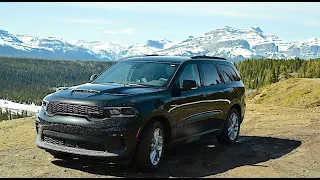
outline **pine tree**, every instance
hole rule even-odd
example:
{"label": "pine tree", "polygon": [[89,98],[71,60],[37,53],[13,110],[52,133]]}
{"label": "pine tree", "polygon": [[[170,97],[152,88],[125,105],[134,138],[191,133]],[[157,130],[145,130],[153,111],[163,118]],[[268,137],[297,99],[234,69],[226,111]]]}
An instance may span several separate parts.
{"label": "pine tree", "polygon": [[270,84],[275,83],[276,82],[276,78],[275,74],[274,69],[270,69],[272,70],[269,70],[267,77],[267,83]]}

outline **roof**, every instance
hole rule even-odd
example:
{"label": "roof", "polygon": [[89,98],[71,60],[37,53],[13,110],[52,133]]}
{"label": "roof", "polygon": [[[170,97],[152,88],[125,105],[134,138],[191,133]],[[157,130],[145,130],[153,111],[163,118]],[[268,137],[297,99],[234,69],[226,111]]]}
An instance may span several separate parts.
{"label": "roof", "polygon": [[180,63],[189,60],[211,60],[226,61],[226,59],[219,57],[201,56],[174,56],[156,55],[147,55],[143,56],[133,57],[126,58],[120,61],[152,61],[163,62]]}
{"label": "roof", "polygon": [[122,61],[150,61],[165,62],[180,63],[184,61],[192,59],[190,58],[192,57],[182,56],[141,56],[137,57],[132,57],[123,59]]}

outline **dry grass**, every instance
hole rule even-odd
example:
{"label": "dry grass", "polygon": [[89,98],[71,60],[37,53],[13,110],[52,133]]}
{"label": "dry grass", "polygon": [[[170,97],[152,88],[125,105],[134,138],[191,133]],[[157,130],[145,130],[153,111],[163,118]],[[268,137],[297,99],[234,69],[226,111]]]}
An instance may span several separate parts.
{"label": "dry grass", "polygon": [[320,78],[293,78],[278,82],[261,89],[258,93],[252,100],[256,103],[267,104],[271,104],[285,107],[300,108],[320,108]]}
{"label": "dry grass", "polygon": [[[320,143],[319,139],[320,135],[319,131],[320,125],[320,112],[313,108],[305,109],[295,109],[271,105],[257,104],[253,104],[249,102],[243,124],[241,125],[240,138],[240,143],[234,146],[220,146],[215,140],[202,143],[185,145],[170,152],[167,157],[163,165],[158,172],[146,174],[136,172],[130,167],[117,166],[113,167],[97,161],[89,162],[84,162],[77,160],[66,162],[55,159],[48,153],[36,147],[35,142],[35,137],[34,118],[16,119],[16,120],[0,122],[0,166],[0,177],[94,177],[204,177],[320,177]],[[216,146],[208,148],[208,144]]]}
{"label": "dry grass", "polygon": [[[16,149],[18,150],[24,148],[29,148],[34,147],[35,143],[36,132],[34,124],[35,122],[35,117],[28,117],[30,118],[25,118],[0,122],[0,151],[11,149]],[[19,143],[17,144],[16,142],[18,139]]]}

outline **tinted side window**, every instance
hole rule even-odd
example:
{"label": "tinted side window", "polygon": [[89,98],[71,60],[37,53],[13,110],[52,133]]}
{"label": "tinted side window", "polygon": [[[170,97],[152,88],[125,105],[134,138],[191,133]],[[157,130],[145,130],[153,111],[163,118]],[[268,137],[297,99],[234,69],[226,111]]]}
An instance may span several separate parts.
{"label": "tinted side window", "polygon": [[231,71],[235,80],[236,81],[240,81],[241,79],[240,75],[236,69],[235,66],[231,66],[233,67],[229,66],[231,69]]}
{"label": "tinted side window", "polygon": [[183,80],[192,80],[196,81],[198,87],[202,86],[201,85],[200,82],[200,78],[198,68],[196,64],[190,64],[184,67],[183,72],[182,72],[179,79],[180,87],[181,89],[182,87]]}
{"label": "tinted side window", "polygon": [[219,64],[221,70],[226,82],[229,82],[236,81],[240,80],[240,78],[233,68],[231,66],[225,65],[220,64],[220,66]]}
{"label": "tinted side window", "polygon": [[222,83],[222,81],[218,73],[216,66],[214,64],[204,63],[205,64],[200,64],[203,74],[204,78],[204,85],[207,86],[214,85]]}

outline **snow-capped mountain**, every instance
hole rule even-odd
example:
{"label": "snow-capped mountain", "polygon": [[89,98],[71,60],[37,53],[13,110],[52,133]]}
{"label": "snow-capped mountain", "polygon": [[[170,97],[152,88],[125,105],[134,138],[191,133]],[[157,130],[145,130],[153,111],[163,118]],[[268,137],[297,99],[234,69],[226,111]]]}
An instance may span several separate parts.
{"label": "snow-capped mountain", "polygon": [[120,54],[122,57],[126,57],[142,55],[147,54],[154,54],[154,53],[162,50],[167,49],[174,45],[177,42],[173,42],[166,39],[161,39],[163,40],[149,40],[145,43],[147,44],[141,44],[137,43],[130,46],[121,51]]}
{"label": "snow-capped mountain", "polygon": [[0,30],[0,56],[30,57],[37,58],[84,60],[118,60],[125,57],[135,56],[147,54],[176,55],[197,55],[220,56],[225,57],[233,61],[237,61],[250,58],[272,58],[279,59],[299,57],[303,59],[320,58],[320,39],[316,38],[310,38],[304,41],[292,42],[288,42],[282,41],[279,37],[270,34],[266,34],[258,27],[251,27],[247,29],[239,29],[226,26],[208,32],[203,35],[198,37],[190,36],[183,40],[174,42],[166,39],[158,40],[149,40],[144,44],[136,43],[127,47],[110,42],[90,41],[78,40],[72,41],[68,41],[55,37],[35,37],[31,35],[14,35],[4,30]]}
{"label": "snow-capped mountain", "polygon": [[123,47],[119,45],[114,44],[110,42],[100,42],[78,41],[71,41],[69,42],[60,38],[54,37],[34,37],[30,35],[14,35],[4,30],[0,30],[0,56],[24,57],[39,58],[59,59],[72,60],[115,60],[120,58],[119,54]]}

